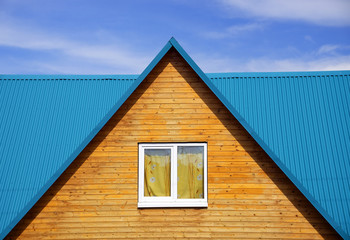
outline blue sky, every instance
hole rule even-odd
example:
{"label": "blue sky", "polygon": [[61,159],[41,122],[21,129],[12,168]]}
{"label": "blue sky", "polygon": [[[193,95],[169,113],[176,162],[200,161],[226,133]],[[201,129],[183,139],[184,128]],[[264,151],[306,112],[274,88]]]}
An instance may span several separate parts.
{"label": "blue sky", "polygon": [[140,74],[173,35],[204,72],[236,72],[350,70],[350,0],[229,0],[195,1],[177,0],[161,1],[63,0],[58,1],[44,0],[0,0],[0,74]]}

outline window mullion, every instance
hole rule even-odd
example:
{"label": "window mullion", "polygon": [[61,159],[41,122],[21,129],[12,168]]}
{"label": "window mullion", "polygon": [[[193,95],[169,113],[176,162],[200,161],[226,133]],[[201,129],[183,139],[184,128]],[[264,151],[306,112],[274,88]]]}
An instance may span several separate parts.
{"label": "window mullion", "polygon": [[171,188],[172,193],[172,199],[175,201],[177,198],[177,156],[177,149],[176,145],[172,147],[172,166],[171,170],[172,180],[172,185],[171,183],[172,189]]}
{"label": "window mullion", "polygon": [[204,187],[203,191],[204,197],[204,199],[207,203],[208,189],[208,162],[207,158],[208,160],[208,155],[207,144],[205,144],[203,145],[204,151],[204,157],[203,161],[205,162],[203,162],[204,168],[203,174],[204,180]]}
{"label": "window mullion", "polygon": [[144,191],[144,148],[142,147],[140,148],[139,149],[139,159],[142,159],[140,160],[139,161],[139,193],[139,200],[142,200],[143,202],[144,196],[143,197]]}

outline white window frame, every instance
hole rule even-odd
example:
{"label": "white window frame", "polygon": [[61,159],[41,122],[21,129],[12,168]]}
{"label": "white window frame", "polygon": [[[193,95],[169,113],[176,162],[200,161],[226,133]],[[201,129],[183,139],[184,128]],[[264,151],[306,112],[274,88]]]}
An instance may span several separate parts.
{"label": "white window frame", "polygon": [[[138,184],[138,208],[145,208],[180,207],[208,207],[207,192],[208,192],[207,177],[207,143],[139,143],[139,161]],[[204,150],[203,179],[204,184],[203,189],[203,195],[204,195],[202,199],[177,199],[177,146],[198,146],[203,147]],[[170,197],[144,197],[144,155],[145,149],[171,149],[171,195]]]}

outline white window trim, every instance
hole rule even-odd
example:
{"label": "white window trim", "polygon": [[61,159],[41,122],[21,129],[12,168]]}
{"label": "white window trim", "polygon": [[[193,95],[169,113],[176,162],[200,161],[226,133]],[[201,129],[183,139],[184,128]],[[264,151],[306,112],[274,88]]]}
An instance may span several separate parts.
{"label": "white window trim", "polygon": [[[139,143],[139,161],[138,184],[138,208],[149,208],[182,207],[208,207],[207,192],[208,192],[207,177],[207,143]],[[204,187],[203,191],[204,197],[203,199],[177,199],[177,146],[202,146],[204,149],[204,160],[203,173]],[[144,153],[145,149],[171,149],[171,197],[144,197]]]}

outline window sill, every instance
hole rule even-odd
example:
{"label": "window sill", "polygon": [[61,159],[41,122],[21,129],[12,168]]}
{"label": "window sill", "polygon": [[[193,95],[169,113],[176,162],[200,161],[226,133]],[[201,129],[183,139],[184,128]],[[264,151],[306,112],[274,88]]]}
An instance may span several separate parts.
{"label": "window sill", "polygon": [[193,207],[204,208],[208,207],[208,203],[203,201],[197,202],[156,202],[158,203],[152,202],[139,202],[138,204],[138,208],[166,208],[181,207],[185,207],[183,208],[189,207]]}

